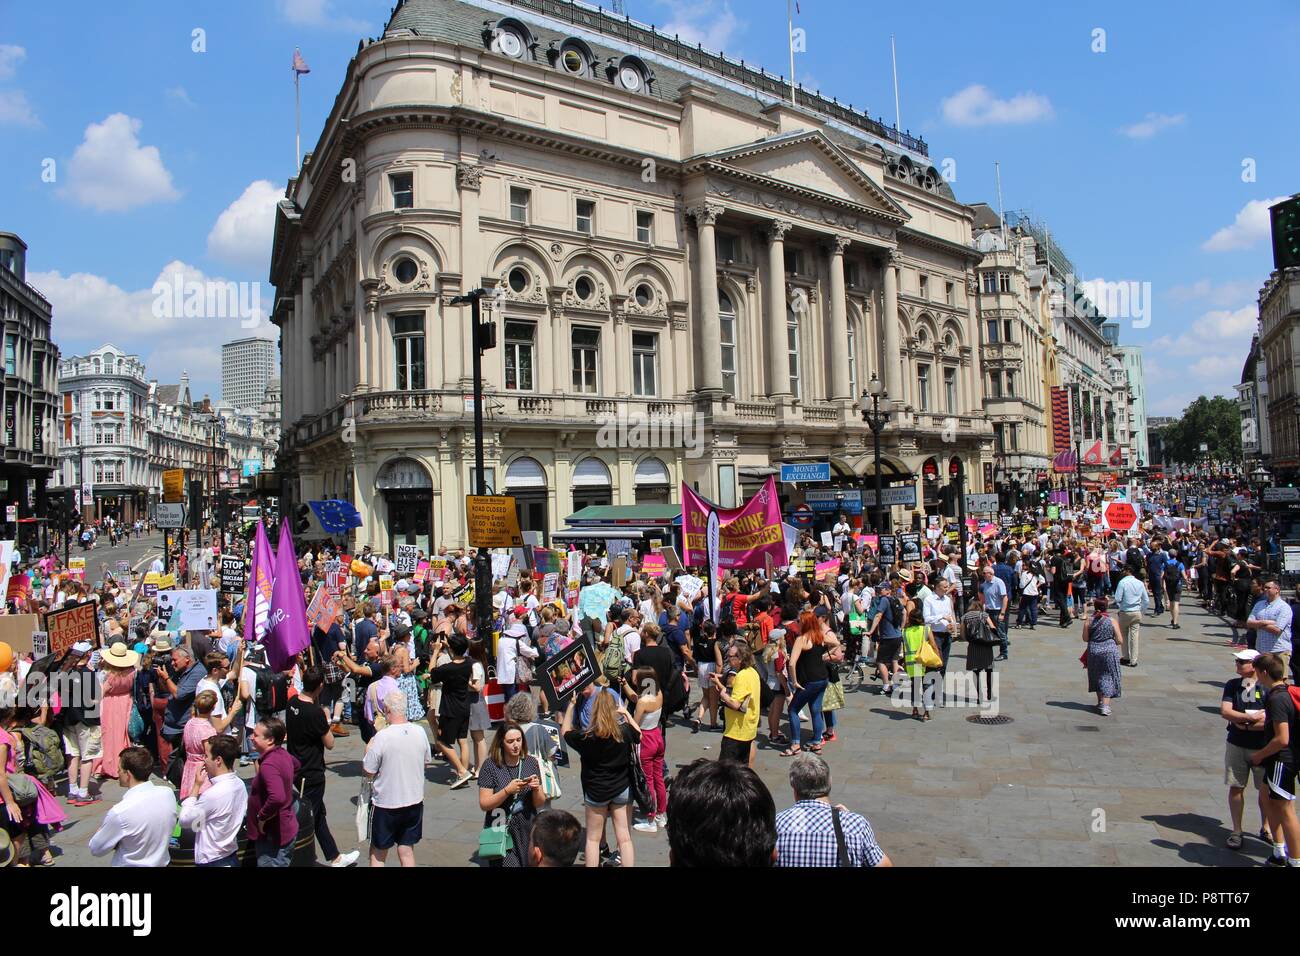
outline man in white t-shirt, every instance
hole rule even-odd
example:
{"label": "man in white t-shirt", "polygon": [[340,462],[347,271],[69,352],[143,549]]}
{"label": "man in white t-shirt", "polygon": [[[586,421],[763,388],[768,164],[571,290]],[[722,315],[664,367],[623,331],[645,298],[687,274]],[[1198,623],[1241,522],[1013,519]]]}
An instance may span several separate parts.
{"label": "man in white t-shirt", "polygon": [[641,649],[640,629],[642,621],[640,612],[634,609],[627,612],[624,622],[615,632],[623,636],[626,660],[629,665],[637,651]]}
{"label": "man in white t-shirt", "polygon": [[154,559],[150,566],[150,572],[160,574],[164,573],[164,561],[161,555]]}
{"label": "man in white t-shirt", "polygon": [[218,720],[223,719],[227,713],[221,688],[226,684],[229,666],[229,661],[224,653],[214,652],[208,654],[204,662],[208,675],[199,681],[195,694],[196,696],[206,690],[211,690],[216,694],[217,702],[212,712],[212,716]]}
{"label": "man in white t-shirt", "polygon": [[406,720],[407,700],[403,691],[392,691],[384,697],[384,704],[389,723],[372,738],[365,753],[363,768],[373,787],[373,809],[369,866],[384,867],[390,849],[396,844],[400,867],[415,867],[413,847],[422,837],[422,822],[426,766],[433,761],[428,736],[421,728]]}

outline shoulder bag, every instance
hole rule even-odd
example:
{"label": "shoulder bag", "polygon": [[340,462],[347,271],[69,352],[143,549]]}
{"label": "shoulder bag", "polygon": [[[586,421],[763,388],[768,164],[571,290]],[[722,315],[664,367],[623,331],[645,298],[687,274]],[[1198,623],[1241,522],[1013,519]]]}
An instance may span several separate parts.
{"label": "shoulder bag", "polygon": [[656,809],[654,796],[651,790],[643,767],[640,760],[640,747],[639,742],[629,745],[629,766],[632,796],[637,807],[643,816],[652,816]]}
{"label": "shoulder bag", "polygon": [[850,859],[838,808],[832,806],[832,819],[836,840],[836,867],[849,867],[853,865]]}
{"label": "shoulder bag", "polygon": [[[500,808],[504,816],[499,824],[495,823],[482,829],[479,836],[478,856],[485,860],[502,860],[514,849],[514,843],[509,831],[511,812],[509,807],[514,801],[512,801]],[[522,778],[523,762],[521,758],[518,769],[519,775],[518,779]]]}

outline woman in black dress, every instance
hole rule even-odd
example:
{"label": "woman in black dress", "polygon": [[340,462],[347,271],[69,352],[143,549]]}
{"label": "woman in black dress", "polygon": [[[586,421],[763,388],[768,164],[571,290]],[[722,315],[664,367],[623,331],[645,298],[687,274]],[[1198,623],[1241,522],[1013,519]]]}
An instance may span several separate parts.
{"label": "woman in black dress", "polygon": [[541,783],[541,770],[537,759],[529,754],[524,732],[518,723],[506,720],[498,728],[489,749],[489,754],[479,772],[480,808],[486,813],[484,827],[506,827],[514,845],[502,859],[491,861],[490,865],[511,868],[521,868],[527,865],[530,847],[529,841],[534,818],[546,802]]}

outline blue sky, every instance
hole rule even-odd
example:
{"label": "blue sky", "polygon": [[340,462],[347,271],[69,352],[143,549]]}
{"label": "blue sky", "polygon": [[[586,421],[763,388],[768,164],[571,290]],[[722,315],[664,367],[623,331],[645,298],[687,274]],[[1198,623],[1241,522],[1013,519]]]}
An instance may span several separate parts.
{"label": "blue sky", "polygon": [[[1208,2],[1001,3],[993,7],[933,0],[924,7],[857,3],[802,0],[795,24],[806,31],[808,52],[796,54],[796,75],[805,85],[893,120],[889,34],[897,35],[902,125],[928,140],[933,160],[955,160],[954,190],[961,201],[996,203],[993,163],[1000,160],[1006,209],[1026,209],[1045,223],[1086,279],[1151,283],[1150,327],[1123,326],[1122,342],[1144,344],[1150,414],[1174,414],[1199,393],[1232,393],[1250,340],[1258,291],[1271,268],[1265,202],[1300,190],[1300,126],[1294,119],[1300,63],[1282,52],[1300,49],[1300,6],[1290,0],[1263,0],[1226,9]],[[303,79],[303,149],[313,147],[360,37],[379,34],[391,0],[235,0],[178,5],[137,1],[76,6],[76,30],[69,30],[67,6],[11,2],[0,30],[0,228],[19,232],[29,244],[29,277],[56,303],[55,338],[66,353],[112,342],[143,355],[153,376],[173,382],[187,369],[197,394],[220,395],[219,343],[249,333],[237,318],[202,322],[153,316],[151,287],[171,273],[260,283],[264,310],[271,210],[293,168],[292,51],[298,45],[314,71]],[[627,0],[631,16],[782,74],[788,70],[783,1]],[[195,52],[194,29],[203,29],[204,52]]]}

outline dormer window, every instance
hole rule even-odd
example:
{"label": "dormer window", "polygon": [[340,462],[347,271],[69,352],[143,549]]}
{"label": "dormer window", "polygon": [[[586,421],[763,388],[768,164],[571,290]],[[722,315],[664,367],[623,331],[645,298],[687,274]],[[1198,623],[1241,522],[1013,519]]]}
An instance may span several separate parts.
{"label": "dormer window", "polygon": [[629,92],[644,92],[654,80],[649,70],[639,58],[632,56],[626,56],[617,62],[611,57],[606,68],[606,73],[610,80]]}
{"label": "dormer window", "polygon": [[527,52],[538,44],[530,32],[521,22],[512,18],[506,18],[494,23],[485,20],[484,39],[492,52],[515,59],[524,59]]}
{"label": "dormer window", "polygon": [[578,76],[590,76],[595,58],[590,49],[583,41],[570,37],[559,44],[558,50],[553,42],[547,52],[547,56],[552,65],[571,75]]}

